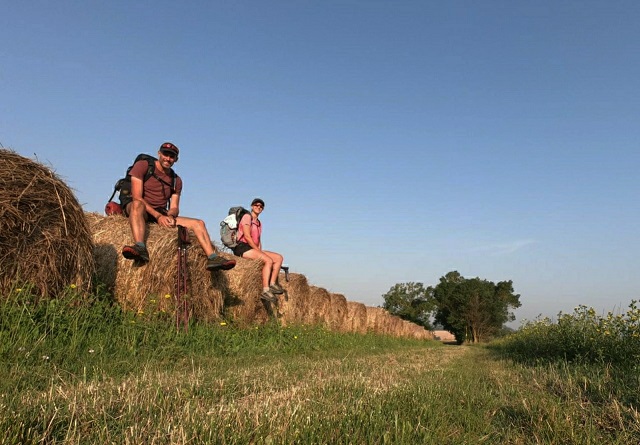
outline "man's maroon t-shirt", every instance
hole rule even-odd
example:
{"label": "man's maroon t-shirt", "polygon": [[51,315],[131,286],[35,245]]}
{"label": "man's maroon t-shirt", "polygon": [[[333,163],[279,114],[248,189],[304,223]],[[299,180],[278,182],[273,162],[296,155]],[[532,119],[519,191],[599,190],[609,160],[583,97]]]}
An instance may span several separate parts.
{"label": "man's maroon t-shirt", "polygon": [[[164,183],[152,176],[143,184],[143,198],[149,205],[155,208],[162,208],[166,206],[171,196],[171,185],[173,181],[172,177],[164,173],[162,169],[155,168],[155,175],[162,179]],[[143,181],[149,165],[146,160],[142,160],[135,163],[130,172],[131,176],[141,179]],[[175,193],[180,195],[182,188],[182,181],[180,177],[176,175]]]}

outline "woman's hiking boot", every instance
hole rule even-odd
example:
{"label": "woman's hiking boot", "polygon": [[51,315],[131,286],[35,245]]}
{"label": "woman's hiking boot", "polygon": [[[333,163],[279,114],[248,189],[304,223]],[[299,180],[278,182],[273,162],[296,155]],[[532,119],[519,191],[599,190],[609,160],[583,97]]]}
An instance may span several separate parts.
{"label": "woman's hiking boot", "polygon": [[277,283],[276,283],[269,286],[269,290],[275,295],[282,294],[284,293],[284,289]]}
{"label": "woman's hiking boot", "polygon": [[148,251],[146,247],[138,244],[135,244],[130,246],[124,246],[122,250],[122,255],[127,259],[134,260],[139,263],[145,263],[149,262],[149,255]]}
{"label": "woman's hiking boot", "polygon": [[231,269],[236,266],[236,261],[232,259],[227,259],[221,256],[217,255],[212,258],[210,256],[207,261],[206,268],[208,271],[219,270],[227,270]]}
{"label": "woman's hiking boot", "polygon": [[271,290],[265,290],[260,294],[260,298],[263,300],[274,303],[277,303],[277,298]]}

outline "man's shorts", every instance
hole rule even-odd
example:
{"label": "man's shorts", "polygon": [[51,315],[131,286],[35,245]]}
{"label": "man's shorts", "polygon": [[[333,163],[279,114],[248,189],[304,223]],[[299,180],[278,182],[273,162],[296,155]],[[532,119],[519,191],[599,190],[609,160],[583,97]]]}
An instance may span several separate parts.
{"label": "man's shorts", "polygon": [[246,243],[240,242],[233,249],[234,256],[235,255],[241,257],[243,256],[243,254],[252,249],[251,246]]}
{"label": "man's shorts", "polygon": [[[147,222],[157,224],[157,219],[151,215],[147,213],[146,212]],[[164,208],[155,208],[155,210],[159,212],[162,216],[166,216],[167,214],[167,210]]]}
{"label": "man's shorts", "polygon": [[[157,225],[157,219],[149,214],[145,212],[146,220],[149,223],[156,223]],[[129,215],[129,211],[128,211],[132,203],[130,201],[123,209],[123,213],[128,219]],[[166,217],[167,212],[166,208],[159,207],[154,209],[163,215],[165,215]]]}

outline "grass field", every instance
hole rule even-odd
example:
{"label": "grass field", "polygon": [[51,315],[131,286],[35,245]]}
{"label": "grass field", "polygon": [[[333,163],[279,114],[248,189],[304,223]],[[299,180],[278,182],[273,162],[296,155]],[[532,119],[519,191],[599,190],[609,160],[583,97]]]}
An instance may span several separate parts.
{"label": "grass field", "polygon": [[69,444],[175,444],[198,443],[243,444],[592,444],[640,444],[640,419],[637,412],[638,373],[625,365],[625,377],[618,363],[552,359],[524,361],[520,354],[526,331],[488,347],[455,346],[370,335],[330,333],[318,327],[280,327],[276,324],[240,330],[229,321],[213,325],[192,325],[187,333],[177,332],[165,314],[125,314],[104,298],[94,296],[79,303],[73,288],[58,301],[36,303],[26,290],[16,289],[0,306],[0,432],[0,444],[64,443]]}

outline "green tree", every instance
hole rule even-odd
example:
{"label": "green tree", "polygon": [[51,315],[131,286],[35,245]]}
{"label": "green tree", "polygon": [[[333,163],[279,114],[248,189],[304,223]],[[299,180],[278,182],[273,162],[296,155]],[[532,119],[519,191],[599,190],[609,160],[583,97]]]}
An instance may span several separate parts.
{"label": "green tree", "polygon": [[382,296],[384,300],[383,308],[390,313],[408,321],[421,325],[427,329],[431,329],[430,318],[434,308],[433,298],[431,298],[432,288],[425,288],[423,283],[410,282],[408,283],[399,283],[390,288],[388,292]]}
{"label": "green tree", "polygon": [[431,296],[436,307],[435,314],[435,322],[441,324],[447,330],[451,332],[459,343],[466,341],[477,343],[487,339],[499,333],[505,323],[516,319],[510,309],[520,307],[519,295],[514,293],[512,281],[503,281],[496,284],[492,282],[478,278],[467,279],[463,277],[455,270],[446,274],[434,288]]}

